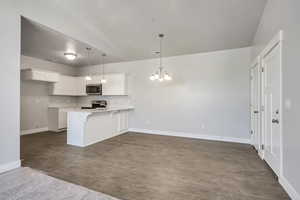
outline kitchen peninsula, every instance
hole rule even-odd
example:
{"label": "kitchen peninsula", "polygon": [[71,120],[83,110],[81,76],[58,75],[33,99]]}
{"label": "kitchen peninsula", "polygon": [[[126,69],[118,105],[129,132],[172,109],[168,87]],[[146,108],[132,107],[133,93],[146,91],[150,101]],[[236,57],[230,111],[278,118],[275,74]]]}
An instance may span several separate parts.
{"label": "kitchen peninsula", "polygon": [[67,136],[67,144],[76,146],[83,147],[102,141],[123,133],[128,130],[128,116],[130,111],[135,108],[129,106],[127,107],[121,107],[109,108],[101,109],[103,108],[95,109],[69,109],[65,111],[68,113]]}

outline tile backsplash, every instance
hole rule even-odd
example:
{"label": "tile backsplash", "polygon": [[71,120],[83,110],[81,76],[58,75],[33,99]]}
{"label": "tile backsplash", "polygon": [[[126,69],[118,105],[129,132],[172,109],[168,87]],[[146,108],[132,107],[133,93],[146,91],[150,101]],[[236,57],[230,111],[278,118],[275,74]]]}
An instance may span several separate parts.
{"label": "tile backsplash", "polygon": [[76,107],[78,106],[77,99],[76,97],[60,96],[49,96],[49,107]]}
{"label": "tile backsplash", "polygon": [[77,100],[77,105],[80,106],[89,106],[93,100],[105,100],[108,102],[108,106],[111,107],[128,106],[132,105],[131,98],[128,96],[88,96],[86,97],[79,97]]}

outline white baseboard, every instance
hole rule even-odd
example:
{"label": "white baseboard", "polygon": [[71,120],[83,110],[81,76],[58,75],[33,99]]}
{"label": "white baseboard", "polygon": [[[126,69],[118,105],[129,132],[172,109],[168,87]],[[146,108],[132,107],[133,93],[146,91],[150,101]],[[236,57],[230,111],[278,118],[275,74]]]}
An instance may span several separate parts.
{"label": "white baseboard", "polygon": [[131,130],[128,129],[124,130],[120,132],[119,131],[119,135],[126,133],[130,131]]}
{"label": "white baseboard", "polygon": [[286,178],[282,176],[283,177],[279,177],[279,182],[291,198],[293,200],[300,200],[300,195],[295,189],[289,182]]}
{"label": "white baseboard", "polygon": [[0,174],[7,171],[17,168],[19,168],[21,165],[21,161],[19,160],[17,161],[16,161],[0,165]]}
{"label": "white baseboard", "polygon": [[36,133],[48,131],[48,127],[42,127],[44,128],[39,128],[27,130],[21,130],[21,135],[26,135]]}
{"label": "white baseboard", "polygon": [[143,129],[135,128],[130,128],[129,131],[134,132],[144,133],[149,134],[163,135],[168,136],[173,136],[190,138],[199,139],[210,140],[219,141],[230,142],[239,143],[250,144],[250,139],[236,138],[227,137],[219,136],[208,135],[202,134],[189,133],[181,132],[166,131],[154,130]]}

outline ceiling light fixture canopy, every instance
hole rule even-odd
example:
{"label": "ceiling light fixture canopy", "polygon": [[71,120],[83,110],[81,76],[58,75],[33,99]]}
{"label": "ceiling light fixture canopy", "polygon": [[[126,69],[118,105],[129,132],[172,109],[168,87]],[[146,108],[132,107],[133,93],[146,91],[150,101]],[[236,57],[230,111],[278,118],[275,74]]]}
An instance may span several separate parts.
{"label": "ceiling light fixture canopy", "polygon": [[159,34],[158,36],[160,40],[160,51],[154,53],[159,54],[160,58],[160,64],[158,70],[153,74],[149,77],[151,81],[153,81],[158,80],[159,82],[168,81],[172,80],[172,78],[164,68],[163,69],[162,62],[162,42],[164,35],[165,34]]}
{"label": "ceiling light fixture canopy", "polygon": [[68,53],[64,53],[64,55],[68,60],[72,60],[76,59],[77,55],[76,53],[72,53],[68,52],[70,53],[66,52]]}

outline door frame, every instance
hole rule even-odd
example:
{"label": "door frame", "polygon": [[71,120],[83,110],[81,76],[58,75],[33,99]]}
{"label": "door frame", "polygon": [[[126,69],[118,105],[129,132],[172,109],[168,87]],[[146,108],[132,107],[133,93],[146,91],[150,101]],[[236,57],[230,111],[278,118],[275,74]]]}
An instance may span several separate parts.
{"label": "door frame", "polygon": [[[280,130],[279,128],[280,136],[280,155],[279,172],[278,176],[282,176],[283,162],[283,142],[282,138],[283,118],[283,113],[282,104],[283,100],[282,93],[282,57],[283,37],[283,32],[281,29],[262,52],[260,55],[261,59],[261,68],[262,66],[261,75],[261,106],[262,110],[261,115],[261,132],[263,139],[263,145],[265,145],[265,135],[266,137],[264,126],[265,128],[265,119],[264,110],[265,104],[264,95],[265,89],[264,91],[265,85],[265,75],[263,71],[264,71],[264,64],[263,60],[273,49],[279,45],[280,57],[280,63],[279,76],[280,86],[279,91],[280,95],[279,110],[280,114],[279,118],[280,122]],[[261,156],[264,160],[264,149]]]}
{"label": "door frame", "polygon": [[[258,141],[258,148],[257,150],[260,155],[261,149],[262,138],[261,131],[261,60],[259,55],[252,63],[250,69],[250,95],[251,93],[250,98],[250,125],[251,131],[250,129],[251,137],[251,143],[255,148],[255,145],[253,139],[254,134],[257,134],[255,138],[259,137],[261,139]],[[252,132],[256,130],[253,130],[252,123],[252,119],[253,111],[251,108],[252,104],[253,84],[252,80],[253,78],[252,70],[257,67],[257,83],[256,83],[258,88],[257,95],[258,95],[257,98],[257,111],[259,112],[257,116],[258,118],[257,123],[257,133],[254,133]]]}

